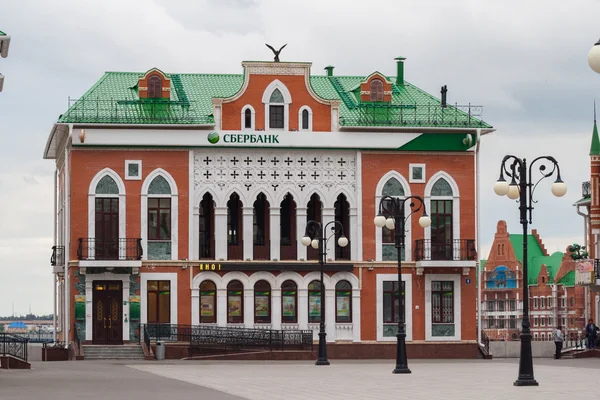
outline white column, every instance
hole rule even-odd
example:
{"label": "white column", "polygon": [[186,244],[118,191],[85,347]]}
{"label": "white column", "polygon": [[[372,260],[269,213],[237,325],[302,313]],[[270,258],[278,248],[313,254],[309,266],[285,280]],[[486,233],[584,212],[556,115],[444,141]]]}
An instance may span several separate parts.
{"label": "white column", "polygon": [[227,207],[215,207],[215,221],[214,225],[215,231],[215,260],[227,260]]}
{"label": "white column", "polygon": [[123,307],[122,317],[123,327],[123,341],[130,341],[130,307],[129,294],[130,286],[129,275],[126,275],[126,277],[122,278],[122,290],[123,302],[127,301],[127,305]]}
{"label": "white column", "polygon": [[93,278],[90,276],[86,276],[86,285],[85,298],[86,316],[86,320],[85,340],[90,342],[93,338],[93,319],[95,315],[93,311]]}
{"label": "white column", "polygon": [[308,330],[308,292],[307,288],[298,288],[298,299],[297,297],[298,302],[297,306],[298,314],[298,322],[300,330]]}
{"label": "white column", "polygon": [[192,242],[190,246],[190,251],[189,260],[199,260],[199,237],[200,215],[200,208],[197,206],[193,206],[193,221],[191,222],[192,228],[190,235],[192,236],[190,239]]}
{"label": "white column", "polygon": [[270,228],[269,227],[270,235],[270,260],[280,260],[280,207],[270,207],[269,210],[270,216],[269,220]]}
{"label": "white column", "polygon": [[226,288],[217,288],[217,325],[223,327],[227,326],[227,292]]}
{"label": "white column", "polygon": [[335,288],[327,288],[325,292],[325,328],[327,336],[327,342],[335,342],[336,338],[335,319]]}
{"label": "white column", "polygon": [[[199,298],[200,296],[199,291],[199,287],[196,287],[191,289],[191,325],[196,325],[200,324],[200,319]],[[217,305],[218,308],[218,303]],[[217,301],[218,302],[218,298]]]}
{"label": "white column", "polygon": [[[322,225],[324,227],[330,222],[335,220],[335,208],[323,208]],[[332,237],[328,243],[328,247],[326,257],[326,261],[332,260],[333,262],[335,259],[335,237]],[[330,227],[334,225],[333,224],[323,233],[326,239],[332,234]]]}
{"label": "white column", "polygon": [[254,328],[254,288],[244,288],[244,324],[246,328]]}
{"label": "white column", "polygon": [[359,248],[359,236],[357,235],[358,229],[358,215],[357,208],[350,208],[349,213],[349,224],[350,232],[345,232],[346,237],[350,240],[350,260],[359,260],[358,256]]}
{"label": "white column", "polygon": [[356,288],[353,288],[352,293],[352,311],[353,333],[353,342],[361,342],[361,333],[360,306],[361,302],[360,295],[360,289]]}
{"label": "white column", "polygon": [[242,209],[243,219],[242,223],[243,239],[243,260],[252,260],[253,258],[253,207],[243,207]]}
{"label": "white column", "polygon": [[282,312],[281,305],[281,288],[271,288],[271,319],[272,329],[276,330],[281,329],[281,322],[282,324],[281,317]]}
{"label": "white column", "polygon": [[[307,207],[296,207],[296,230],[297,252],[297,260],[307,260],[307,251],[306,247],[302,245],[301,240],[305,233],[306,226],[307,212]],[[308,319],[308,313],[307,316]]]}

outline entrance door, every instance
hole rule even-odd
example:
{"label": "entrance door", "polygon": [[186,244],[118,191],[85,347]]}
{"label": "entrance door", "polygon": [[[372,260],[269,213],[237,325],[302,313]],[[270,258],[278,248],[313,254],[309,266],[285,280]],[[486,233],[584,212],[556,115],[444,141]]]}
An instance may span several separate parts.
{"label": "entrance door", "polygon": [[95,198],[95,259],[100,260],[115,260],[119,258],[119,198]]}
{"label": "entrance door", "polygon": [[122,316],[122,281],[93,281],[93,315],[94,319],[93,328],[93,344],[122,344],[122,335],[123,331]]}

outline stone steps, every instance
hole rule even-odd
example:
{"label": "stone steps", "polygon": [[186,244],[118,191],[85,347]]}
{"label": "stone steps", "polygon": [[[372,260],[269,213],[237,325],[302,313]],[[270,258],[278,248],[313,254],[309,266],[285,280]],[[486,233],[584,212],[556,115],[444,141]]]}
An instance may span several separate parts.
{"label": "stone steps", "polygon": [[145,358],[141,345],[83,345],[84,360],[144,360]]}

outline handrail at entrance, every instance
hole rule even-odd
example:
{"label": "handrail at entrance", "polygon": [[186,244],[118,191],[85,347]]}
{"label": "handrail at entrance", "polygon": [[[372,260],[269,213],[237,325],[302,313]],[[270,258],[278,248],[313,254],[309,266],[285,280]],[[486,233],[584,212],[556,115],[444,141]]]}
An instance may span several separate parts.
{"label": "handrail at entrance", "polygon": [[0,333],[0,356],[12,356],[27,363],[28,355],[28,345],[29,339],[20,337],[7,333]]}

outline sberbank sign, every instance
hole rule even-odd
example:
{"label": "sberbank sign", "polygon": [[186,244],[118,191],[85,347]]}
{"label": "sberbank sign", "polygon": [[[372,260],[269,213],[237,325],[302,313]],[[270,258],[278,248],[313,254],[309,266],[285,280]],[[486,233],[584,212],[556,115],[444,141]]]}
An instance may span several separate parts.
{"label": "sberbank sign", "polygon": [[[232,134],[223,134],[223,143],[240,143],[244,144],[249,143],[276,144],[279,144],[279,135],[273,134]],[[209,143],[214,144],[218,143],[221,139],[219,133],[215,132],[212,132],[207,136]]]}

